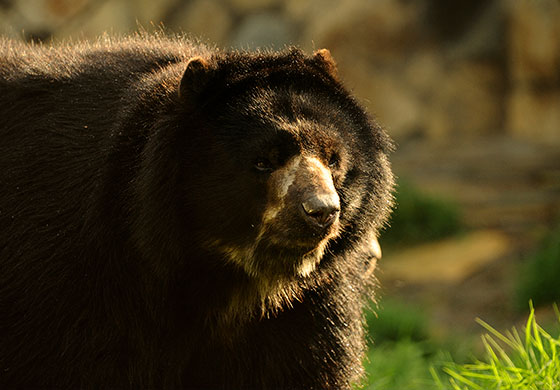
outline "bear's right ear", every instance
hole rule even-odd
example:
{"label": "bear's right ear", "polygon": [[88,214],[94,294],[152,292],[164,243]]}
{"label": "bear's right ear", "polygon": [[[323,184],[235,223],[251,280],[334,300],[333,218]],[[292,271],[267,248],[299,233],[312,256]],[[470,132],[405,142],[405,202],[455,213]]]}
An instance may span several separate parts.
{"label": "bear's right ear", "polygon": [[338,79],[338,72],[336,63],[328,49],[321,49],[314,52],[314,59],[318,65],[330,74],[333,78]]}
{"label": "bear's right ear", "polygon": [[200,57],[194,57],[189,60],[187,64],[186,69],[181,79],[178,92],[181,99],[190,103],[195,103],[200,94],[204,91],[209,81],[213,77],[214,70],[207,61]]}

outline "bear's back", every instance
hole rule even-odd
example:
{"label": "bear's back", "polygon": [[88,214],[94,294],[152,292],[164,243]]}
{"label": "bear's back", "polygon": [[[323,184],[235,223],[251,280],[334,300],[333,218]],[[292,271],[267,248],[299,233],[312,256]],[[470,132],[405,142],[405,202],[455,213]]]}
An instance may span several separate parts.
{"label": "bear's back", "polygon": [[[63,44],[56,46],[31,45],[7,39],[0,39],[0,176],[0,223],[4,228],[0,235],[0,254],[9,258],[27,247],[26,243],[38,238],[31,232],[46,230],[59,232],[56,237],[67,235],[82,228],[74,223],[74,215],[86,215],[98,199],[97,193],[108,168],[108,159],[119,152],[116,148],[123,122],[127,122],[132,107],[138,103],[138,89],[162,68],[178,65],[192,55],[205,52],[206,48],[185,41],[136,36],[124,39],[101,39],[97,43]],[[53,252],[59,239],[38,243],[35,257],[43,258]],[[21,249],[4,245],[4,237],[10,241],[19,240]],[[59,217],[55,221],[52,217],[53,213]]]}
{"label": "bear's back", "polygon": [[52,80],[68,80],[84,74],[91,74],[99,71],[100,76],[111,77],[137,74],[153,71],[166,64],[183,61],[193,56],[207,54],[210,50],[202,45],[195,44],[190,41],[171,38],[165,38],[134,36],[121,39],[101,38],[96,42],[80,42],[79,44],[63,43],[53,46],[48,46],[40,44],[28,44],[18,41],[0,37],[0,80],[2,84],[19,82],[27,78],[35,81],[43,79]]}

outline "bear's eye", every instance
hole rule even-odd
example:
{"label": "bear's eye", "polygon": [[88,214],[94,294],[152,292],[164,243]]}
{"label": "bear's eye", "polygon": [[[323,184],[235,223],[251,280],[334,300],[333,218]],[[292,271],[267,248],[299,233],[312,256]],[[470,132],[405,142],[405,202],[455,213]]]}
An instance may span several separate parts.
{"label": "bear's eye", "polygon": [[336,168],[339,164],[339,157],[337,154],[333,154],[330,158],[328,164],[329,168],[334,169],[332,168]]}
{"label": "bear's eye", "polygon": [[261,172],[271,172],[273,169],[272,165],[269,160],[264,159],[260,159],[256,161],[255,165],[254,165],[257,170]]}

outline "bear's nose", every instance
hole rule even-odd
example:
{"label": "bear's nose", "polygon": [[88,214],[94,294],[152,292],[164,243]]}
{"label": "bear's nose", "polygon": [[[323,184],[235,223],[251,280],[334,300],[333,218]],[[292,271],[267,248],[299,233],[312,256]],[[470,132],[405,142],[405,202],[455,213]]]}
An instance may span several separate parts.
{"label": "bear's nose", "polygon": [[302,207],[307,218],[312,223],[321,227],[325,228],[333,224],[337,217],[340,211],[340,205],[338,195],[335,193],[331,194],[325,194],[315,195],[302,202]]}

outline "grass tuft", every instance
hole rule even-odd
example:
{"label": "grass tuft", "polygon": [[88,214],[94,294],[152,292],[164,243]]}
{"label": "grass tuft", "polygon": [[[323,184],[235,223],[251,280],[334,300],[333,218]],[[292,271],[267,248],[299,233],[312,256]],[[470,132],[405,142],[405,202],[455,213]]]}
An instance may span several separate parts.
{"label": "grass tuft", "polygon": [[[524,331],[520,334],[516,328],[502,334],[486,322],[479,319],[476,321],[487,330],[489,334],[483,335],[483,341],[486,353],[486,361],[478,360],[471,364],[462,364],[448,363],[444,365],[443,370],[448,377],[448,383],[441,379],[434,368],[430,369],[434,380],[440,390],[560,390],[560,335],[553,337],[542,328],[536,320],[533,306],[531,302],[530,313]],[[556,306],[554,307],[560,324],[560,315]]]}
{"label": "grass tuft", "polygon": [[366,322],[369,336],[375,345],[383,344],[388,342],[409,341],[420,342],[428,339],[429,335],[428,329],[429,325],[425,313],[418,307],[398,301],[394,299],[382,299],[377,308],[366,312]]}
{"label": "grass tuft", "polygon": [[421,344],[408,341],[401,341],[396,343],[377,346],[371,350],[365,363],[365,368],[368,373],[367,384],[361,389],[366,390],[436,390],[438,389],[431,378],[429,372],[430,363]]}

